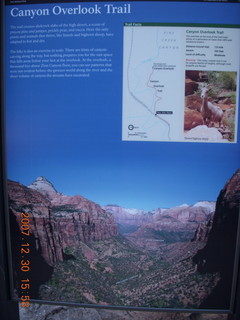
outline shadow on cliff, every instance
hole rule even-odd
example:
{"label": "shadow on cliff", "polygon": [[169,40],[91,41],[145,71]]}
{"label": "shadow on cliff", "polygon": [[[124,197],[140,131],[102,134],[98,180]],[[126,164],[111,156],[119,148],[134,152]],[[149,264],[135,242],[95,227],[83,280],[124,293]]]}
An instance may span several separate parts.
{"label": "shadow on cliff", "polygon": [[193,257],[193,261],[198,265],[198,270],[200,273],[217,272],[220,274],[221,279],[209,297],[202,303],[200,307],[206,309],[210,307],[216,309],[229,309],[231,301],[231,294],[233,283],[234,264],[235,258],[237,240],[237,236],[239,220],[240,181],[240,170],[238,170],[226,184],[219,194],[216,205],[216,209],[212,227],[206,246]]}
{"label": "shadow on cliff", "polygon": [[[27,272],[21,272],[21,265],[22,255],[21,253],[22,235],[15,217],[14,213],[10,210],[9,212],[10,216],[11,240],[11,244],[13,267],[14,286],[18,294],[15,296],[20,297],[23,295],[26,296],[30,296],[31,299],[39,299],[38,291],[40,285],[46,282],[51,278],[53,271],[53,267],[49,266],[45,261],[41,254],[40,249],[38,251],[36,247],[36,242],[34,237],[31,233],[25,242],[29,244],[28,248],[30,248],[29,258],[25,253],[24,260],[30,260],[30,270]],[[25,292],[21,289],[21,280],[25,279],[29,279],[30,290],[24,290]]]}

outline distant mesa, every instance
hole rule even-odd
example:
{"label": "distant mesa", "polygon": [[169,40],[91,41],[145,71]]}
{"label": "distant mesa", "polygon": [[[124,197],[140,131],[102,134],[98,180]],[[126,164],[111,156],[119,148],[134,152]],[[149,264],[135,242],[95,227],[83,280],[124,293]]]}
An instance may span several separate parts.
{"label": "distant mesa", "polygon": [[187,204],[183,204],[178,207],[189,207],[189,205]]}
{"label": "distant mesa", "polygon": [[202,207],[211,208],[212,211],[215,211],[216,203],[216,202],[209,201],[203,200],[201,201],[200,201],[194,204],[193,207],[198,207],[196,206]]}

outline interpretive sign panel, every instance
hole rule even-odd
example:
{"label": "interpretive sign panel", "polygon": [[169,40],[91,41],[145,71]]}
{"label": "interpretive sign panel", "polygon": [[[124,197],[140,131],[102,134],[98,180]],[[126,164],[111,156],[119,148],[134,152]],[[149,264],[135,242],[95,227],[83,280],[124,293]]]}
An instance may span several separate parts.
{"label": "interpretive sign panel", "polygon": [[8,1],[5,7],[5,108],[7,180],[9,231],[12,295],[27,309],[33,300],[103,307],[156,309],[233,311],[236,288],[238,241],[240,174],[239,109],[240,5],[231,3],[140,1],[101,1],[91,2],[46,1]]}

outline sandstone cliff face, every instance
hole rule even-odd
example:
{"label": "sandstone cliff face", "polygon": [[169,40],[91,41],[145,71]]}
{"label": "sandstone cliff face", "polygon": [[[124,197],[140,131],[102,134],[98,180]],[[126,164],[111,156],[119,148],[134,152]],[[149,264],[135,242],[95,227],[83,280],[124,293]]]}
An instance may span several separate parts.
{"label": "sandstone cliff face", "polygon": [[[231,295],[232,280],[234,269],[234,259],[236,247],[236,240],[238,224],[239,214],[240,188],[240,170],[238,170],[226,184],[219,194],[216,205],[216,210],[206,246],[193,257],[193,261],[197,264],[198,271],[203,273],[210,272],[219,272],[221,275],[221,281],[215,291],[209,299],[214,299],[219,301],[225,297],[230,297]],[[211,305],[215,303],[211,301]]]}
{"label": "sandstone cliff face", "polygon": [[21,212],[29,212],[31,215],[31,231],[36,240],[36,247],[41,253],[45,260],[49,265],[53,265],[57,261],[62,261],[64,257],[63,251],[65,247],[70,246],[74,247],[78,245],[79,241],[87,242],[97,240],[101,240],[110,238],[118,233],[116,224],[114,222],[112,215],[104,210],[97,204],[80,196],[67,196],[57,192],[51,183],[41,176],[32,184],[28,188],[16,182],[9,181],[8,186],[9,201],[10,209],[16,217],[19,224],[21,217]]}
{"label": "sandstone cliff face", "polygon": [[205,247],[198,255],[198,267],[200,271],[218,271],[223,272],[230,268],[229,263],[232,259],[230,258],[235,254],[236,236],[238,223],[239,213],[240,189],[240,170],[238,170],[231,179],[229,179],[225,186],[221,191],[218,197],[216,205],[216,210],[213,221],[212,228],[209,235],[208,241]]}
{"label": "sandstone cliff face", "polygon": [[192,242],[197,241],[202,242],[206,242],[209,236],[210,231],[212,227],[213,219],[213,215],[210,220],[206,222],[201,222],[197,228],[194,235],[193,239],[191,240]]}
{"label": "sandstone cliff face", "polygon": [[[37,249],[36,244],[36,240],[33,234],[26,236],[24,242],[23,239],[24,239],[18,224],[15,214],[14,214],[11,209],[9,210],[10,216],[11,244],[12,254],[13,275],[15,286],[15,297],[19,297],[23,295],[21,287],[21,283],[18,279],[23,279],[23,274],[19,267],[19,263],[23,258],[21,250],[22,249],[21,244],[25,244],[28,243],[30,251],[30,257],[25,256],[26,259],[30,261],[30,269],[27,273],[28,279],[35,279],[31,283],[30,288],[28,291],[28,295],[33,299],[39,299],[38,291],[41,284],[46,282],[50,279],[53,272],[53,267],[48,264],[40,253],[41,247]],[[41,270],[41,272],[38,271]]]}
{"label": "sandstone cliff face", "polygon": [[31,221],[30,223],[31,229],[31,233],[35,236],[36,249],[41,253],[45,260],[49,265],[53,265],[57,260],[63,260],[62,241],[61,235],[57,229],[55,224],[52,218],[51,211],[51,202],[39,192],[30,189],[16,182],[10,181],[8,183],[9,209],[15,216],[17,221],[20,227],[21,212],[30,213],[31,217]]}
{"label": "sandstone cliff face", "polygon": [[86,242],[107,239],[118,234],[117,226],[112,215],[101,208],[99,205],[80,196],[67,196],[59,194],[52,200],[52,214],[54,218],[54,222],[58,230],[61,230],[61,234],[63,242],[63,247],[70,246],[75,246],[80,241]]}

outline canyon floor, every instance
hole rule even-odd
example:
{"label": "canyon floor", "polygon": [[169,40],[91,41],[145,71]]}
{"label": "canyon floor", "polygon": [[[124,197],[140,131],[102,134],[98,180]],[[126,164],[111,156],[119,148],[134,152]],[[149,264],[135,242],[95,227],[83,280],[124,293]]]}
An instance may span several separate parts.
{"label": "canyon floor", "polygon": [[163,308],[198,308],[206,297],[208,296],[219,281],[219,275],[215,273],[200,274],[192,260],[192,256],[205,244],[201,242],[182,242],[160,245],[158,250],[148,250],[137,245],[121,235],[108,239],[87,243],[80,243],[78,248],[65,248],[66,260],[56,263],[51,280],[40,287],[40,296],[42,300],[75,302],[79,303],[121,306]]}
{"label": "canyon floor", "polygon": [[[238,230],[240,184],[240,170],[238,170],[220,191],[216,204],[206,201],[201,201],[193,205],[187,205],[166,209],[159,208],[149,212],[127,209],[114,205],[103,207],[81,196],[67,196],[56,191],[52,184],[43,177],[39,177],[34,183],[27,187],[16,182],[10,181],[8,190],[10,202],[9,209],[14,240],[12,244],[16,286],[21,296],[17,281],[22,276],[17,265],[21,259],[19,245],[22,237],[21,222],[23,211],[31,215],[30,227],[32,232],[27,238],[31,252],[31,270],[28,274],[36,288],[32,288],[31,298],[45,301],[70,303],[87,306],[107,308],[130,308],[145,308],[153,310],[190,312],[194,309],[200,311],[228,310],[230,306],[236,249],[236,238]],[[198,319],[198,315],[189,315],[189,319]],[[61,312],[69,312],[62,306]],[[47,319],[53,319],[50,313]],[[183,319],[180,312],[178,319]],[[53,313],[59,313],[57,308]]]}

